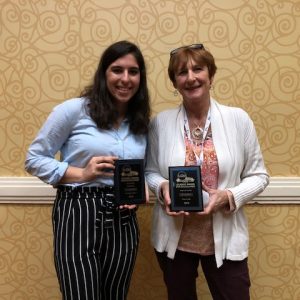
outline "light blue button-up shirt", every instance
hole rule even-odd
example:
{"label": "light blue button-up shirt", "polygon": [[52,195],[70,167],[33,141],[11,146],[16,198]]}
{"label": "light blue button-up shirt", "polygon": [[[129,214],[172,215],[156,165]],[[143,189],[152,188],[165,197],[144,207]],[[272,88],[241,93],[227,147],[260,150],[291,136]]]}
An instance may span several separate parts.
{"label": "light blue button-up shirt", "polygon": [[[38,177],[48,184],[55,185],[60,181],[69,165],[82,168],[86,166],[90,159],[95,156],[116,156],[120,159],[142,159],[145,157],[146,145],[146,135],[133,135],[129,129],[129,123],[125,120],[118,129],[105,130],[99,129],[86,111],[86,100],[83,98],[75,98],[66,101],[55,107],[42,127],[33,142],[29,147],[25,163],[25,169],[31,174]],[[92,186],[113,185],[113,179],[99,176],[95,181],[91,182],[70,184],[73,186],[81,185]],[[60,160],[55,156],[60,152]]]}

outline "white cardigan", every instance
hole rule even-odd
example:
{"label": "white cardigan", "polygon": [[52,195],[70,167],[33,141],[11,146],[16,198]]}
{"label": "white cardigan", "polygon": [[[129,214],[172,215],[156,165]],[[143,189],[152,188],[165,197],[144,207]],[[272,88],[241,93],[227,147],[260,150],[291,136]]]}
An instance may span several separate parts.
{"label": "white cardigan", "polygon": [[[218,160],[219,170],[218,189],[229,189],[234,195],[236,210],[230,214],[225,214],[218,212],[213,215],[213,229],[216,261],[219,268],[222,264],[224,259],[235,260],[241,260],[247,257],[249,241],[247,223],[243,210],[243,205],[263,191],[269,183],[269,178],[264,165],[263,159],[253,123],[246,112],[243,109],[221,105],[211,98],[211,126],[213,141]],[[152,120],[150,125],[146,172],[146,178],[150,188],[158,198],[161,183],[168,178],[168,167],[184,165],[185,161],[184,126],[184,117],[182,104],[177,108],[161,112]],[[156,201],[153,212],[152,229],[152,244],[158,252],[167,252],[169,258],[174,258],[183,224],[183,216],[173,217],[166,214],[158,201]]]}

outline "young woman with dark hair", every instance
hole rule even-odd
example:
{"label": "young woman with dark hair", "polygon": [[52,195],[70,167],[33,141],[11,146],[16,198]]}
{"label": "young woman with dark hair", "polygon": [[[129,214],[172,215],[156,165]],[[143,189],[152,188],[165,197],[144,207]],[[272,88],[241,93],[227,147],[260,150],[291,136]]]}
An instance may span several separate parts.
{"label": "young woman with dark hair", "polygon": [[[25,164],[26,171],[58,189],[53,209],[54,249],[55,265],[63,299],[72,299],[119,300],[126,299],[133,270],[139,242],[139,230],[136,217],[136,205],[117,206],[115,202],[113,176],[114,164],[117,159],[144,159],[146,146],[146,137],[150,115],[150,108],[144,59],[138,47],[133,42],[121,41],[113,44],[104,51],[92,83],[81,93],[81,97],[68,100],[55,107],[29,148]],[[60,160],[55,156],[60,151]]]}

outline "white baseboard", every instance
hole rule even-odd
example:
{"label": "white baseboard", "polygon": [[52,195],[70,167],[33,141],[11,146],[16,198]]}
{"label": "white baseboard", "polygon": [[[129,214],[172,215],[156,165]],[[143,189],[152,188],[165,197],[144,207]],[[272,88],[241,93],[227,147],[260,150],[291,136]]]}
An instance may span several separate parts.
{"label": "white baseboard", "polygon": [[[34,177],[0,177],[0,203],[4,203],[9,204],[9,203],[38,204],[52,204],[54,200],[56,191],[52,186],[46,184]],[[265,191],[255,198],[251,203],[268,204],[300,204],[300,177],[271,177],[269,186],[267,187]],[[152,200],[155,200],[152,195]]]}
{"label": "white baseboard", "polygon": [[51,185],[46,184],[37,178],[33,177],[0,177],[0,203],[14,203],[51,204],[53,203],[55,197],[56,191]]}
{"label": "white baseboard", "polygon": [[300,204],[300,177],[270,177],[270,183],[267,187],[264,192],[257,196],[251,203],[270,204]]}

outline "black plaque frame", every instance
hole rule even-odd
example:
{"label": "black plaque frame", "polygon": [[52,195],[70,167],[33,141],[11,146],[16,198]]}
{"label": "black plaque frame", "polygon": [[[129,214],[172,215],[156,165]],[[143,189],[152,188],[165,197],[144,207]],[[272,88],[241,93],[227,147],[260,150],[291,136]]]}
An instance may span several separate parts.
{"label": "black plaque frame", "polygon": [[116,202],[119,205],[129,204],[127,205],[136,204],[141,204],[145,203],[145,188],[144,165],[144,159],[124,159],[120,160],[116,160],[115,164],[114,177],[114,181]]}
{"label": "black plaque frame", "polygon": [[171,211],[181,211],[192,212],[203,211],[204,205],[203,206],[202,184],[201,171],[199,166],[173,166],[169,168],[169,182],[171,201]]}

